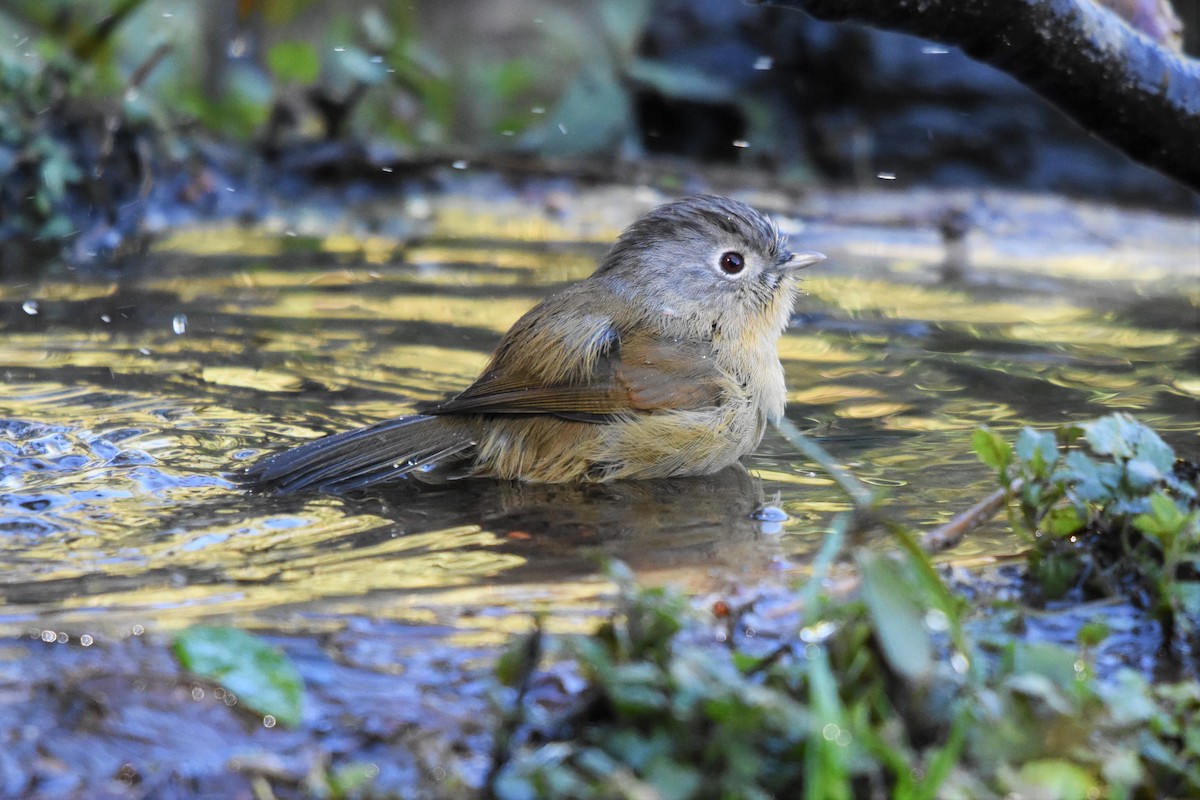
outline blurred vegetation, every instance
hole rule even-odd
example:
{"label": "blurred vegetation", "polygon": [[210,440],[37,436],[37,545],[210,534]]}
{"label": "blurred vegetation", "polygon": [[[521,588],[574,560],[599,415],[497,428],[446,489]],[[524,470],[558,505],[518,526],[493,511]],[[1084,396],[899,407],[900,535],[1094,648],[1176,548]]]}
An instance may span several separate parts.
{"label": "blurred vegetation", "polygon": [[[620,564],[612,572],[621,588],[617,608],[605,624],[591,636],[548,640],[539,630],[514,643],[498,664],[498,677],[511,689],[496,699],[501,712],[490,792],[505,800],[558,797],[767,798],[947,798],[960,797],[1121,798],[1182,797],[1200,794],[1200,692],[1192,643],[1176,651],[1184,681],[1153,684],[1133,669],[1097,677],[1091,653],[1108,632],[1101,623],[1080,626],[1076,647],[1024,640],[994,629],[1002,604],[970,604],[949,589],[908,530],[889,522],[900,547],[891,555],[860,552],[851,556],[858,579],[852,591],[831,592],[827,582],[851,521],[843,515],[831,529],[808,584],[781,602],[766,589],[738,602],[718,600],[703,614],[672,591],[639,589]],[[1045,568],[1069,539],[1074,557],[1107,591],[1137,605],[1147,591],[1166,633],[1194,623],[1200,551],[1195,465],[1181,464],[1153,431],[1122,414],[1052,433],[1025,430],[1012,446],[985,428],[976,436],[975,447],[1012,494],[1015,522],[1031,539],[1024,579],[1036,592],[1063,591],[1059,570]]]}
{"label": "blurred vegetation", "polygon": [[[903,163],[912,180],[956,174],[1040,186],[1125,186],[1131,197],[1161,196],[1162,184],[1129,176],[1096,182],[1088,160],[1105,157],[1082,148],[1073,169],[1045,169],[1022,148],[1062,148],[1061,136],[1032,121],[1017,142],[980,114],[962,123],[954,92],[966,92],[985,104],[989,85],[962,84],[909,107],[906,115],[854,107],[859,92],[873,83],[871,62],[904,54],[842,58],[846,48],[872,46],[853,32],[812,30],[801,40],[800,15],[657,0],[508,0],[479,4],[430,0],[356,0],[339,4],[315,0],[11,0],[0,8],[0,28],[8,33],[0,52],[0,262],[8,240],[36,244],[49,251],[67,243],[75,261],[106,257],[135,245],[149,215],[159,224],[210,214],[242,217],[263,206],[279,175],[314,180],[398,179],[409,168],[481,158],[510,163],[544,158],[613,160],[651,154],[770,167],[772,174],[808,179],[819,165],[825,174],[875,181],[874,153],[889,164]],[[870,105],[904,94],[886,81],[863,96]],[[233,204],[215,190],[219,182],[247,199]]]}
{"label": "blurred vegetation", "polygon": [[[232,141],[269,159],[308,152],[301,164],[328,177],[357,159],[376,164],[452,151],[456,158],[481,152],[554,156],[627,153],[638,148],[630,86],[642,84],[671,97],[737,99],[738,88],[699,72],[667,68],[634,52],[650,13],[651,0],[611,0],[598,4],[504,3],[474,9],[388,0],[333,5],[312,0],[218,0],[202,4],[174,0],[17,0],[0,8],[0,27],[9,32],[0,59],[0,237],[53,244],[69,238],[102,241],[130,236],[141,223],[136,211],[119,211],[147,198],[165,182],[173,187],[153,199],[204,213],[212,188],[199,173],[212,166],[233,179],[247,171],[234,164],[213,164]],[[476,34],[464,38],[456,28],[465,24]]]}

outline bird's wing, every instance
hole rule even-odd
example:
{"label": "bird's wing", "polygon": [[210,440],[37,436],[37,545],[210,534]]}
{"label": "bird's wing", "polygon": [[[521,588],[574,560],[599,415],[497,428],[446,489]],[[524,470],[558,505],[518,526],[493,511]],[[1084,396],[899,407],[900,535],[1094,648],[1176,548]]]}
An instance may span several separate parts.
{"label": "bird's wing", "polygon": [[609,328],[604,334],[590,337],[594,349],[573,355],[585,369],[566,380],[547,382],[535,367],[558,354],[541,353],[543,358],[506,355],[518,351],[514,346],[502,347],[490,368],[466,391],[429,412],[436,415],[467,413],[500,414],[550,414],[585,421],[601,421],[616,416],[670,409],[695,409],[717,405],[721,395],[722,375],[714,360],[711,342],[673,339],[645,329],[631,333]]}

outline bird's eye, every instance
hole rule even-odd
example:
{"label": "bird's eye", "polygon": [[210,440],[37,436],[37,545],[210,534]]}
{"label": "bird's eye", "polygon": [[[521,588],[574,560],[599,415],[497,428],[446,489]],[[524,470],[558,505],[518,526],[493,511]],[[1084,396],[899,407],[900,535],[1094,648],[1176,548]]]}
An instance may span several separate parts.
{"label": "bird's eye", "polygon": [[729,275],[735,275],[741,272],[745,266],[745,262],[743,257],[740,253],[733,251],[729,251],[722,254],[720,258],[719,264],[722,271]]}

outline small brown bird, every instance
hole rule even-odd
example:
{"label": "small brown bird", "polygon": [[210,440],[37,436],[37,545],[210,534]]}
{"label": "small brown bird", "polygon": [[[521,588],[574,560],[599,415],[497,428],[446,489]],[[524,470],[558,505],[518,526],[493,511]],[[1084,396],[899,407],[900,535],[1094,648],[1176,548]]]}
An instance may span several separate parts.
{"label": "small brown bird", "polygon": [[326,437],[262,459],[246,473],[254,485],[283,490],[350,491],[426,473],[560,483],[710,474],[733,463],[759,445],[767,422],[781,417],[785,403],[784,375],[776,350],[797,290],[797,270],[825,259],[820,253],[790,252],[773,223],[742,202],[715,196],[694,196],[658,207],[627,227],[590,277],[545,299],[519,319],[505,335],[481,376],[464,392],[429,411]]}

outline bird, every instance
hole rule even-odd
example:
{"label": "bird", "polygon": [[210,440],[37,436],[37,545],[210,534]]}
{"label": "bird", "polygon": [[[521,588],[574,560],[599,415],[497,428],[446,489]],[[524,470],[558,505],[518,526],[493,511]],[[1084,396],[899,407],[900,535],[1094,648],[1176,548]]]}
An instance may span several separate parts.
{"label": "bird", "polygon": [[776,345],[786,326],[799,286],[798,271],[825,259],[820,252],[792,251],[774,223],[745,203],[716,195],[696,195],[662,204],[624,229],[590,276],[547,297],[522,316],[503,337],[480,376],[461,393],[424,412],[330,435],[258,459],[242,476],[252,488],[282,492],[313,491],[341,494],[414,478],[430,481],[475,477],[543,483],[603,482],[715,474],[757,448],[767,424],[783,415],[787,391]]}

